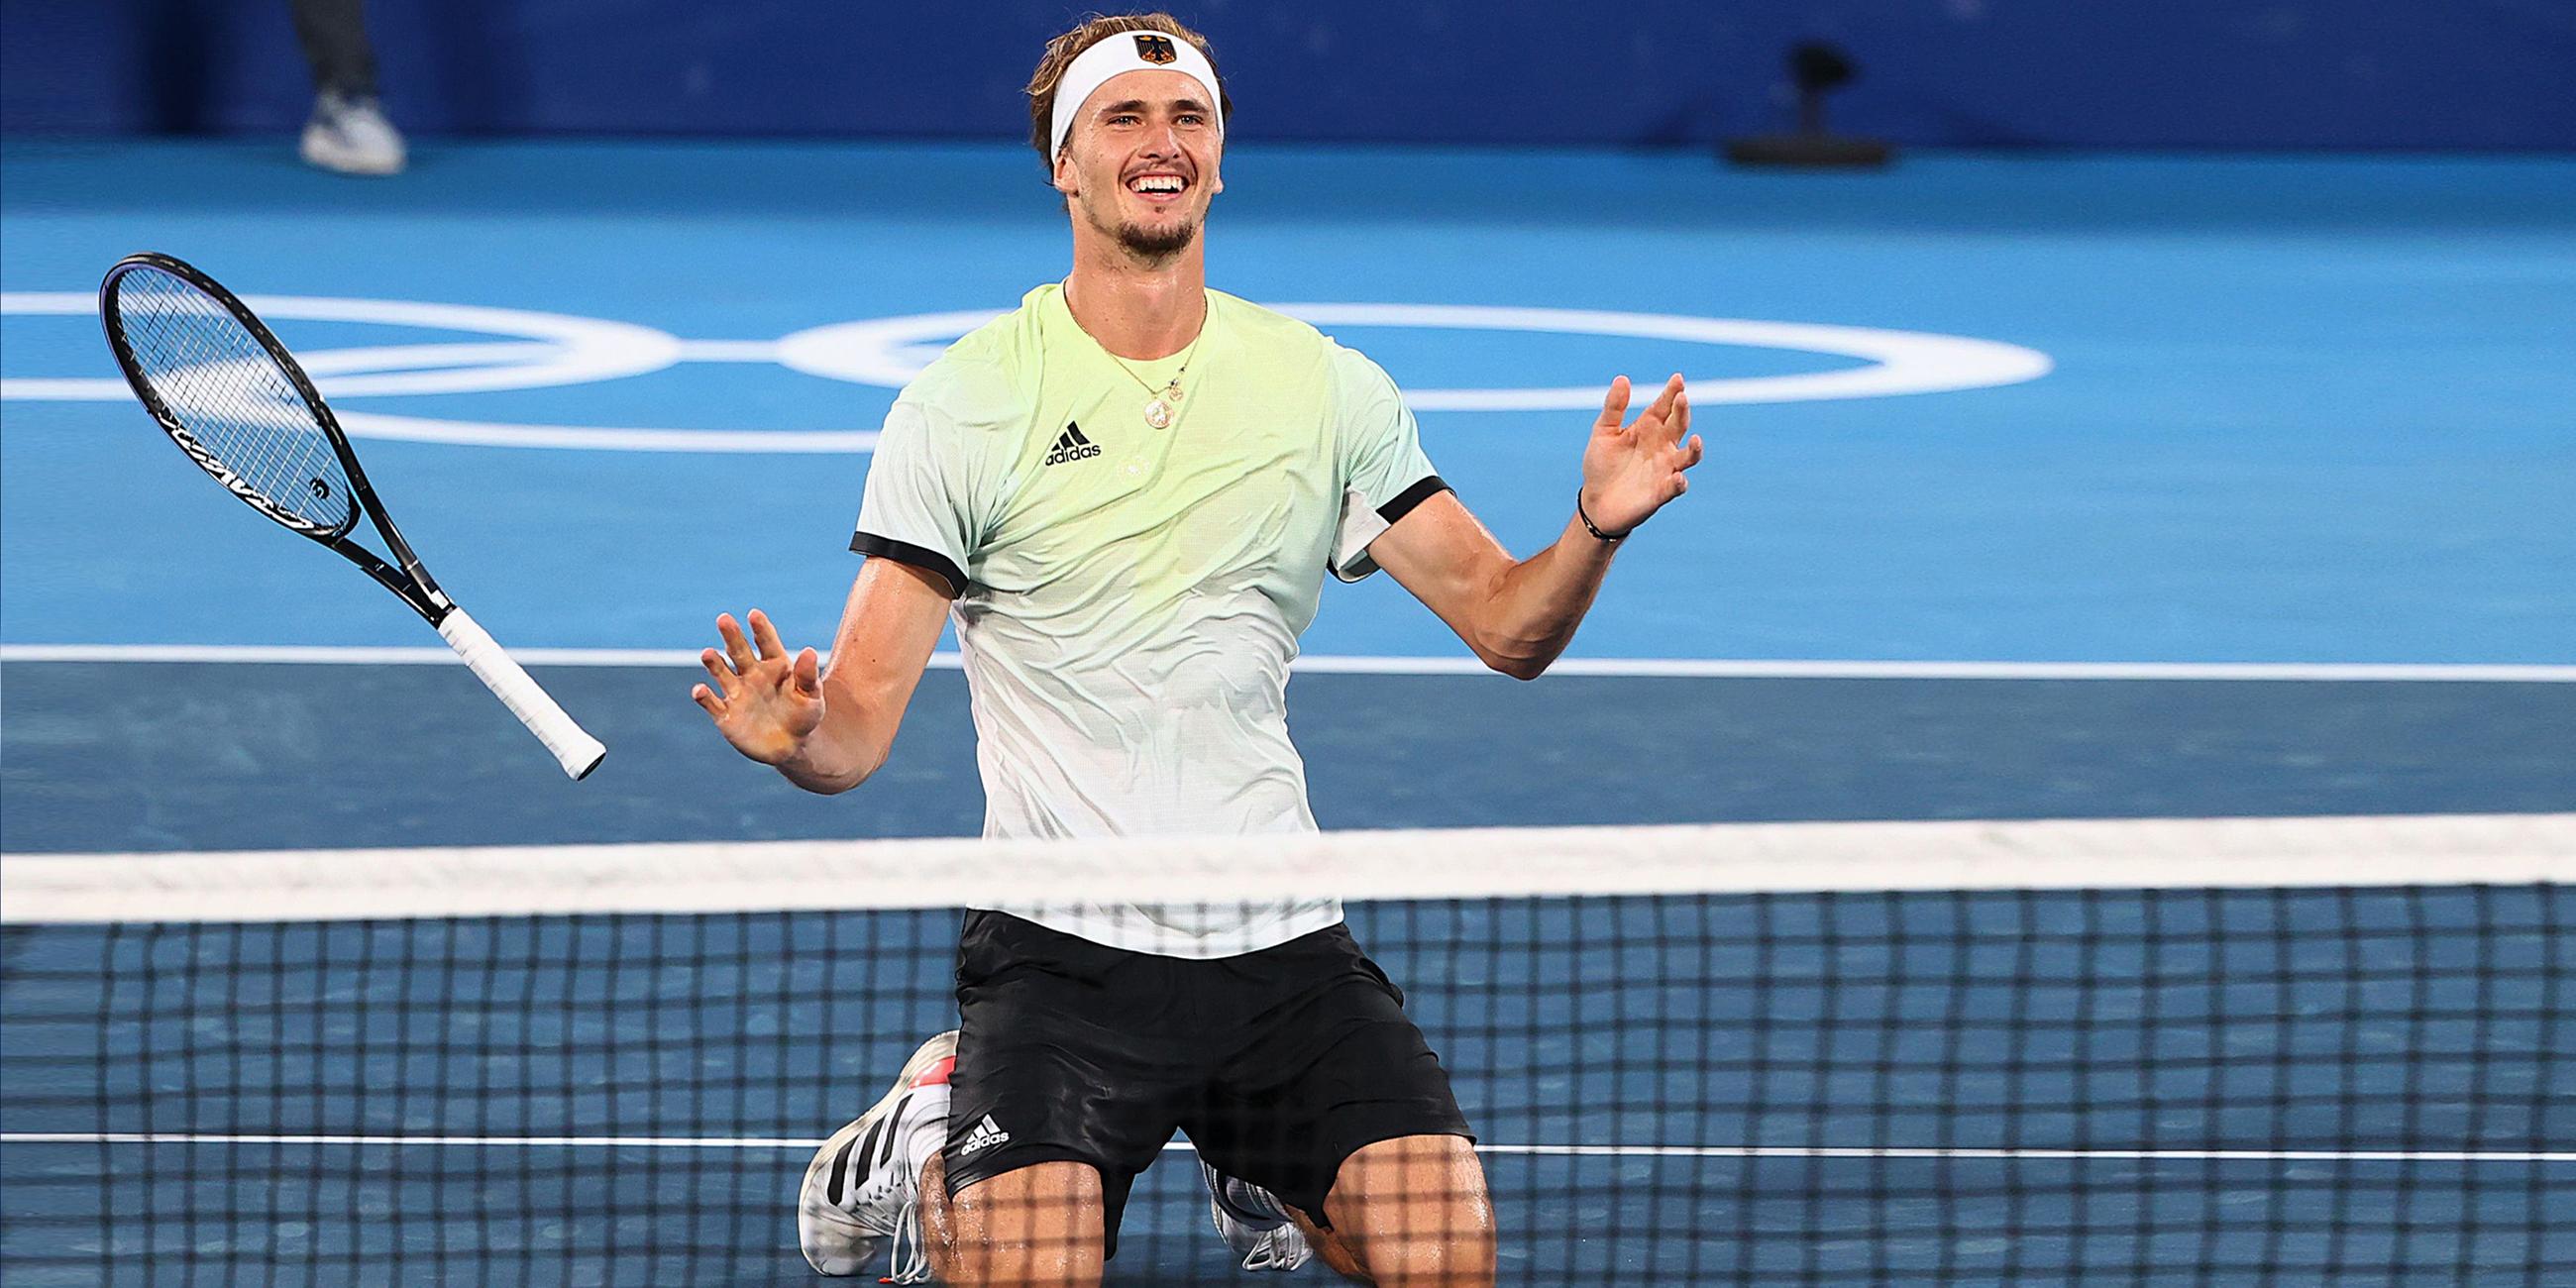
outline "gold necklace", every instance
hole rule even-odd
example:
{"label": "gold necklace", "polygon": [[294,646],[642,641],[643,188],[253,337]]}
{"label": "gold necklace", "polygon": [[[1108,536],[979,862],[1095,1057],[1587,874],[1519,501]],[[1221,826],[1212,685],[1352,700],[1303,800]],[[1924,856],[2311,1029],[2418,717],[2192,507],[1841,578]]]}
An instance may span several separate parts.
{"label": "gold necklace", "polygon": [[1176,408],[1184,399],[1182,381],[1200,343],[1204,341],[1207,315],[1204,304],[1201,331],[1183,355],[1181,366],[1160,391],[1135,373],[1124,360],[1103,348],[1103,352],[1150,395],[1143,409],[1144,420],[1152,429],[1161,430],[1169,428],[1176,417]]}

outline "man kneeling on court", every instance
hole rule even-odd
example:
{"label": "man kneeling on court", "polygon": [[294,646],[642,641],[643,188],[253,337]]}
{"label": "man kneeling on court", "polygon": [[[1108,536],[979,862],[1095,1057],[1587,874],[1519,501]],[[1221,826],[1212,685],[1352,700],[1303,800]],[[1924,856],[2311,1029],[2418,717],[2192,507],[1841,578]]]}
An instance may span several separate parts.
{"label": "man kneeling on court", "polygon": [[[1677,375],[1639,419],[1623,425],[1629,387],[1615,380],[1586,447],[1576,510],[1550,549],[1516,563],[1434,474],[1397,390],[1379,367],[1295,320],[1205,288],[1201,223],[1216,192],[1228,105],[1203,40],[1164,14],[1095,19],[1051,42],[1030,85],[1033,139],[1072,218],[1073,270],[955,344],[899,396],[876,448],[852,548],[866,555],[824,672],[811,648],[790,654],[765,616],[722,617],[696,698],[735,747],[813,791],[846,791],[879,768],[947,616],[954,616],[972,689],[990,837],[1311,833],[1302,764],[1285,729],[1286,673],[1328,570],[1353,581],[1383,566],[1497,670],[1532,679],[1569,643],[1622,537],[1678,494],[1702,454]],[[957,958],[961,1029],[925,1041],[878,1104],[830,1138],[807,1172],[797,1210],[803,1251],[820,1272],[849,1275],[887,1244],[897,1280],[1020,1285],[1097,1284],[1133,1180],[1182,1129],[1200,1155],[1216,1223],[1243,1268],[1293,1270],[1311,1257],[1377,1285],[1489,1285],[1497,1252],[1485,1179],[1446,1073],[1386,978],[1353,941],[1329,890],[1303,897],[1226,905],[997,906],[967,914]]]}

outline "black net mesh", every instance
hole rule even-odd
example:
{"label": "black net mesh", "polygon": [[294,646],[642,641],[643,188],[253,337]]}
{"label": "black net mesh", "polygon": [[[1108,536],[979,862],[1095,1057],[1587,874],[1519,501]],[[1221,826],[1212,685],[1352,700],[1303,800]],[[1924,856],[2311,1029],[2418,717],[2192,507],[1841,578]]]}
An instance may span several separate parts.
{"label": "black net mesh", "polygon": [[[1562,895],[1495,869],[1497,892],[1352,900],[1349,929],[1393,980],[1452,1080],[1491,1193],[1499,1281],[1518,1284],[2555,1284],[2576,1275],[2576,887],[2514,880],[2429,852],[2414,879],[2260,885],[2279,869],[2191,887],[2153,854],[2031,865],[2029,886],[1929,854],[1907,888],[1819,890],[1809,863],[1772,863],[1671,891]],[[601,910],[458,915],[350,857],[343,877],[352,919],[48,921],[13,912],[6,955],[8,1148],[43,1153],[9,1209],[10,1283],[778,1284],[812,1281],[797,1247],[797,1185],[823,1138],[873,1105],[925,1038],[958,1024],[953,959],[960,916],[931,889],[850,878],[822,901],[903,906],[760,909],[781,880],[757,847],[731,847],[685,888],[749,887],[696,914],[627,909],[643,900],[600,889]],[[1247,1254],[1220,1239],[1185,1139],[1134,1182],[1109,1283],[1219,1282]],[[1671,829],[1659,870],[1730,872],[1723,829]],[[1353,872],[1425,861],[1432,840],[1353,840]],[[1623,887],[1638,879],[1619,853],[1586,856],[1579,833],[1539,849]],[[2567,823],[2504,823],[2517,853],[2564,844]],[[1155,889],[1160,860],[1101,872],[1096,889]],[[1450,1220],[1456,1205],[1408,1194],[1395,1224]],[[510,865],[478,873],[429,862],[435,880],[498,880]],[[134,878],[100,870],[100,898],[113,902]],[[878,1244],[866,1273],[898,1268],[900,1249]]]}

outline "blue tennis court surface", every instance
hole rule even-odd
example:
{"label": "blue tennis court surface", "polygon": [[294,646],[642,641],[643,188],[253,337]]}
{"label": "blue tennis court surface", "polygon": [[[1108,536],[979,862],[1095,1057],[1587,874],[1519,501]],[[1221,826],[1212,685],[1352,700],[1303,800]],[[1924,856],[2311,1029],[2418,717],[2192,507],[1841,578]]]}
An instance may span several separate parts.
{"label": "blue tennis court surface", "polygon": [[[1726,405],[1725,382],[1862,364],[1811,351],[1560,333],[1334,325],[1413,390],[1598,388],[1614,373],[1695,375],[1713,454],[1696,496],[1626,554],[1579,647],[1606,657],[2566,663],[2576,631],[2571,493],[2576,164],[2538,160],[1920,159],[1883,178],[1732,175],[1697,156],[1252,150],[1233,157],[1211,231],[1211,282],[1257,301],[1547,308],[1865,328],[2011,344],[2047,356],[2048,375],[1965,392]],[[763,343],[848,322],[1002,308],[1063,270],[1065,232],[1031,163],[1007,148],[493,145],[435,154],[397,185],[338,184],[259,144],[11,145],[1,270],[10,293],[88,292],[116,256],[153,247],[189,258],[246,294],[467,305],[642,327],[687,342]],[[864,455],[485,449],[380,441],[366,458],[430,565],[506,644],[695,648],[718,608],[765,605],[791,638],[821,638],[838,613]],[[127,403],[11,396],[5,510],[10,643],[418,644],[417,626],[226,509]],[[894,391],[754,360],[690,359],[630,377],[487,392],[337,397],[346,412],[478,424],[748,431],[872,430]],[[1424,412],[1426,447],[1474,510],[1523,551],[1563,522],[1585,413],[1574,411]],[[1455,653],[1444,629],[1384,583],[1332,595],[1306,646],[1321,654]],[[10,381],[115,377],[92,322],[12,312],[4,360]],[[271,309],[282,337],[301,350],[521,339],[466,330],[293,320]],[[119,522],[96,521],[111,476]]]}
{"label": "blue tennis court surface", "polygon": [[[1431,459],[1505,544],[1527,553],[1566,521],[1587,414],[1565,391],[1685,371],[1711,451],[1689,494],[1628,546],[1570,656],[1593,669],[1523,686],[1457,673],[1460,645],[1388,579],[1329,589],[1290,702],[1320,817],[1332,828],[2567,812],[2576,792],[2576,162],[2530,159],[1927,156],[1871,177],[1744,175],[1683,154],[1243,148],[1211,226],[1212,285],[1307,313],[1414,391]],[[495,143],[430,149],[400,181],[363,185],[306,172],[268,144],[11,142],[0,160],[0,570],[6,850],[66,854],[961,835],[981,824],[962,676],[932,672],[883,778],[844,798],[808,798],[726,751],[686,695],[716,612],[768,609],[791,644],[825,643],[857,561],[844,552],[877,425],[904,371],[1065,264],[1063,223],[1025,152],[1004,147]],[[601,772],[573,786],[460,669],[370,651],[438,644],[380,589],[210,487],[123,392],[82,297],[119,255],[169,250],[246,294],[314,368],[406,533],[445,586],[506,644],[612,749]],[[1743,1274],[1845,1274],[1855,1283],[2067,1263],[2102,1283],[2175,1283],[2279,1249],[2175,1246],[2158,1231],[2256,1201],[2279,1160],[2001,1162],[1525,1156],[1489,1156],[1498,1184],[1582,1193],[1587,1169],[1724,1168],[1730,1222],[1924,1224],[1914,1243],[1747,1247]],[[1496,1143],[1745,1144],[1976,1142],[1981,1099],[2031,1090],[2027,1075],[1989,1067],[1909,1096],[1903,1122],[1543,1121],[1501,1102],[1540,1074],[1583,1103],[1726,1104],[1735,1085],[1627,1087],[1580,1043],[1581,1013],[1536,1009],[1527,1038],[1448,1054]],[[2333,1258],[2438,1282],[2502,1282],[2513,1258],[2576,1265],[2576,1164],[2526,1162],[2520,1189],[2463,1199],[2456,1174],[2415,1163],[2385,1225],[2342,1232]],[[382,1167],[455,1188],[438,1147],[377,1145],[325,1160],[247,1144],[189,1147],[197,1185],[285,1166],[276,1201],[304,1238],[393,1266],[478,1237],[545,1246],[565,1230],[450,1228],[366,1179]],[[0,1112],[8,1133],[120,1130],[93,1036],[29,1022],[81,989],[56,974],[94,935],[11,926],[6,945],[12,1057],[66,1062],[48,1092],[14,1076]],[[95,1283],[94,1270],[45,1268],[44,1224],[99,1208],[98,1145],[13,1142],[3,1157],[11,1284]],[[1589,1273],[1711,1213],[1593,1210],[1574,1197],[1505,1251],[1529,1283]],[[2229,1142],[2413,1149],[2439,1139],[2576,1150],[2576,1121],[2343,1122],[2331,1098]],[[2564,968],[2573,910],[2564,887],[2503,908],[2432,907],[2421,963],[2454,966],[2462,946]],[[2144,1188],[2165,1205],[2126,1241],[2080,1250],[1933,1237],[1986,1219],[2071,1229],[2088,1194]],[[1602,968],[1524,944],[1464,965],[1436,951],[1388,953],[1396,978],[1434,1006],[1478,979]],[[2300,1033],[2318,1074],[2368,1098],[2412,1071],[2378,1055],[2428,1036],[2366,1027]],[[776,1153],[777,1202],[726,1192],[704,1204],[777,1248],[775,1282],[804,1283],[784,1208],[801,1153]],[[613,1047],[513,1032],[492,1038],[531,1063],[482,1076],[614,1082]],[[844,1059],[872,1085],[935,1018],[904,1001]],[[1783,1008],[1826,1067],[1840,1021],[1872,1033],[1926,999],[1890,994],[1856,1013],[1804,1015]],[[1196,1219],[1190,1170],[1148,1173],[1128,1233]],[[1922,1020],[1959,1025],[2029,1004],[2005,965]],[[2576,1070],[2576,1031],[2508,1032],[2529,1076]],[[294,1216],[358,1190],[386,1219],[350,1235]],[[2150,914],[2116,903],[2050,911],[2118,941]],[[1934,1170],[1982,1203],[1935,1219],[1910,1203]],[[560,1188],[572,1165],[539,1149],[511,1163],[522,1185]],[[620,1132],[724,1134],[637,1106]],[[1132,1269],[1186,1283],[1208,1267],[1177,1253]],[[2485,1000],[2515,1015],[2567,1005],[2508,987]],[[635,1185],[697,1184],[641,1149]],[[2407,1230],[2458,1227],[2489,1244],[2414,1245]],[[2311,1161],[2292,1177],[2332,1189],[2355,1163]],[[2142,1094],[2075,1080],[2052,1090],[2080,1101]],[[915,982],[934,993],[945,949],[924,945]],[[817,1137],[865,1102],[814,1106]],[[2149,1087],[2148,1108],[2214,1092]],[[2194,1041],[2248,1040],[2212,1017]]]}

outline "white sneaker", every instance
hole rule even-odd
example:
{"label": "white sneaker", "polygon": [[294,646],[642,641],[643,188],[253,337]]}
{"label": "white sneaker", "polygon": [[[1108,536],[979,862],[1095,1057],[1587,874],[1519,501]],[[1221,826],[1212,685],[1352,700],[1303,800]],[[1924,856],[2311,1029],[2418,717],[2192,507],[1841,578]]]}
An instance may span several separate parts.
{"label": "white sneaker", "polygon": [[918,1089],[945,1088],[953,1067],[958,1034],[953,1029],[927,1040],[906,1063],[894,1086],[867,1112],[832,1135],[816,1154],[803,1177],[797,1208],[800,1248],[815,1272],[831,1276],[853,1275],[873,1257],[883,1240],[892,1244],[888,1283],[927,1283],[929,1271],[918,1220],[918,1174],[905,1164],[899,1142],[923,1126]]}
{"label": "white sneaker", "polygon": [[320,95],[301,137],[301,155],[307,163],[343,174],[385,176],[402,172],[407,160],[404,140],[373,98],[352,98],[327,90]]}
{"label": "white sneaker", "polygon": [[1294,1272],[1314,1256],[1312,1246],[1291,1219],[1285,1206],[1266,1189],[1220,1173],[1215,1167],[1202,1160],[1202,1174],[1211,1195],[1211,1212],[1216,1228],[1239,1259],[1241,1270]]}

